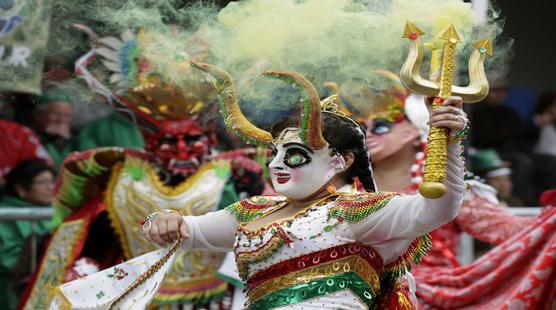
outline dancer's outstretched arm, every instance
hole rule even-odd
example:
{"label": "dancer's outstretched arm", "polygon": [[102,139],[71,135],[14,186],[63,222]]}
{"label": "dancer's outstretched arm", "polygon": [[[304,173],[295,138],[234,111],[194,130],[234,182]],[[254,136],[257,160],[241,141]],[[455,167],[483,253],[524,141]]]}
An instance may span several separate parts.
{"label": "dancer's outstretched arm", "polygon": [[144,225],[143,229],[145,236],[149,241],[164,245],[172,242],[178,238],[182,239],[182,246],[183,250],[203,249],[226,252],[232,250],[235,238],[236,231],[239,225],[239,221],[227,210],[219,210],[221,211],[212,212],[199,216],[182,216],[176,212],[171,212],[163,214],[151,221],[150,224]]}

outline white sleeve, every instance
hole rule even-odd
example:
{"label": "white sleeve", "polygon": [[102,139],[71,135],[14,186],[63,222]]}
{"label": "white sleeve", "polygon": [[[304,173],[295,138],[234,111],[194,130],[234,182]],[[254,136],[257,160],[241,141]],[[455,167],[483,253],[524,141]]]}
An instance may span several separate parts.
{"label": "white sleeve", "polygon": [[220,210],[215,212],[211,212],[200,216],[183,216],[189,231],[189,238],[181,243],[183,251],[200,250],[207,250],[212,251],[225,252],[233,250],[236,232],[240,223],[228,210]]}
{"label": "white sleeve", "polygon": [[463,177],[463,162],[460,157],[460,146],[450,142],[448,146],[447,167],[445,184],[448,192],[442,197],[437,199],[427,199],[419,194],[393,197],[385,207],[362,220],[351,224],[352,231],[358,240],[375,248],[381,255],[386,263],[396,258],[406,250],[414,239],[429,232],[442,225],[454,219],[462,202],[466,187]]}

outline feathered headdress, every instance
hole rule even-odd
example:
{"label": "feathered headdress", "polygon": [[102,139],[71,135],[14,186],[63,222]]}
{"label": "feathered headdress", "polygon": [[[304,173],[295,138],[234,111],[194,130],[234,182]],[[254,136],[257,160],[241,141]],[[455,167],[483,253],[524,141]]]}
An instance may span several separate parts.
{"label": "feathered headdress", "polygon": [[[193,59],[202,59],[206,52],[206,48],[198,42],[191,42],[200,47],[191,55],[182,50],[177,56],[169,52],[163,56],[173,61],[170,66],[162,68],[150,62],[148,57],[157,43],[157,34],[142,31],[135,35],[130,32],[124,32],[120,38],[110,36],[101,38],[88,27],[81,25],[74,25],[79,29],[85,32],[89,35],[93,48],[76,62],[76,72],[79,77],[84,79],[92,90],[104,96],[119,109],[132,114],[142,129],[156,127],[157,121],[161,119],[198,118],[215,94],[213,85],[205,76],[192,73],[189,66],[189,61]],[[97,58],[103,66],[97,66],[93,74],[89,68]]]}

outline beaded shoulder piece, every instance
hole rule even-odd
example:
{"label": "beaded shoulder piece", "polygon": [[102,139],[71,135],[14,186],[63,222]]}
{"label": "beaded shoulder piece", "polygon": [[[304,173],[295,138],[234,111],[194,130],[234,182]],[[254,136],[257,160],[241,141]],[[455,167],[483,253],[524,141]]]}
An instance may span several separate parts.
{"label": "beaded shoulder piece", "polygon": [[416,265],[420,263],[422,258],[427,254],[432,245],[432,240],[430,234],[426,234],[419,237],[415,238],[407,249],[395,260],[386,265],[383,273],[383,277],[389,279],[394,279],[402,276],[406,274],[406,272],[411,271],[412,264]]}
{"label": "beaded shoulder piece", "polygon": [[388,192],[380,193],[375,193],[357,192],[355,193],[341,194],[336,200],[335,206],[331,207],[329,210],[328,216],[343,219],[351,223],[358,222],[362,220],[371,214],[385,207],[392,198],[401,194]]}
{"label": "beaded shoulder piece", "polygon": [[248,222],[252,221],[269,212],[277,208],[283,206],[287,202],[287,198],[283,196],[255,196],[250,198],[239,201],[225,208],[230,212],[241,222]]}
{"label": "beaded shoulder piece", "polygon": [[[385,207],[392,198],[402,194],[389,192],[377,193],[351,193],[342,195],[337,198],[336,205],[330,208],[327,216],[345,220],[351,223],[359,222],[371,214]],[[425,235],[415,238],[407,249],[395,260],[385,266],[383,277],[387,279],[394,279],[404,275],[406,272],[411,270],[411,264],[418,264],[430,248],[432,244],[430,235],[426,234]]]}

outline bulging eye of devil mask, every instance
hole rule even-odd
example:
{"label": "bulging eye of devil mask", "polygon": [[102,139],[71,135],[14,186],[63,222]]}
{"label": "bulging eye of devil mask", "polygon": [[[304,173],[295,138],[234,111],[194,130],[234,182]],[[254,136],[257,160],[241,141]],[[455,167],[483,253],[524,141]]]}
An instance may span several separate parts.
{"label": "bulging eye of devil mask", "polygon": [[146,150],[153,154],[157,163],[173,174],[186,176],[196,172],[210,152],[210,147],[213,143],[210,138],[195,120],[191,119],[175,120],[161,120],[158,130],[156,134],[146,136]]}
{"label": "bulging eye of devil mask", "polygon": [[279,193],[291,199],[302,200],[312,195],[322,188],[337,174],[345,171],[345,161],[343,157],[335,152],[328,145],[319,150],[313,150],[304,145],[299,135],[299,129],[295,128],[285,128],[278,138],[274,140],[273,151],[273,158],[269,165],[269,168],[274,189]]}

